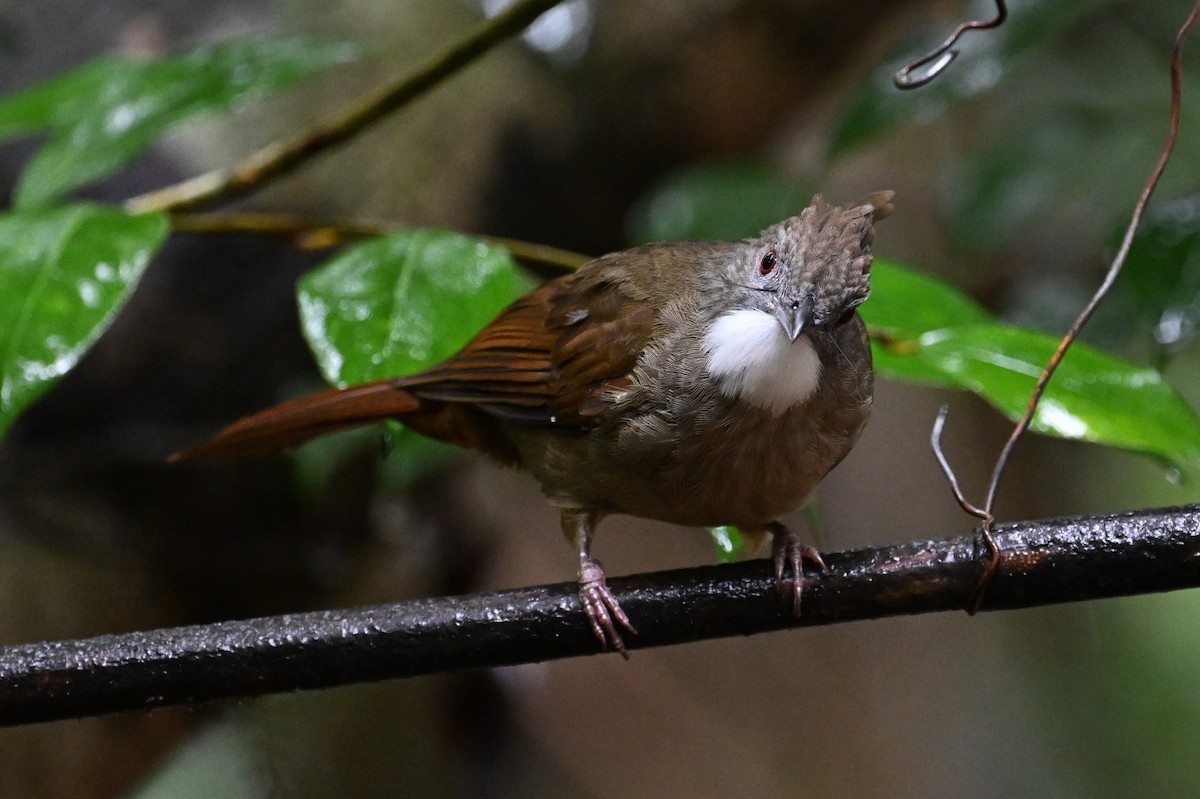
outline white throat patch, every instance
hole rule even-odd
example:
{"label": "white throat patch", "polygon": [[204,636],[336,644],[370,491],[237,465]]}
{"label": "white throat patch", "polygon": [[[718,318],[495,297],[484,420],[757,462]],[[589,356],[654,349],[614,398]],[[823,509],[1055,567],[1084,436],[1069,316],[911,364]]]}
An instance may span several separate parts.
{"label": "white throat patch", "polygon": [[707,371],[716,380],[724,396],[743,400],[779,416],[789,408],[807,399],[817,387],[821,371],[821,361],[806,336],[791,342],[774,316],[758,310],[742,309],[725,313],[712,324],[704,338],[704,346],[708,353]]}

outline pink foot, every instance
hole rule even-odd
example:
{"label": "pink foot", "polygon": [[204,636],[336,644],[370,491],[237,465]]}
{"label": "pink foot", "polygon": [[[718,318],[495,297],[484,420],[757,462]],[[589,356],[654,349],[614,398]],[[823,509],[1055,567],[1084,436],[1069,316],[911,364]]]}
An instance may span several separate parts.
{"label": "pink foot", "polygon": [[582,559],[580,564],[579,585],[579,597],[584,611],[587,616],[593,632],[605,649],[612,647],[628,660],[628,655],[622,638],[617,629],[617,623],[631,633],[636,634],[636,630],[607,587],[605,574],[600,562],[589,559]]}
{"label": "pink foot", "polygon": [[[796,616],[801,616],[801,598],[804,581],[803,572],[803,560],[807,559],[824,571],[829,571],[818,551],[812,547],[802,544],[795,534],[779,523],[773,523],[770,528],[773,536],[773,557],[777,587],[781,594],[786,597],[790,592],[793,600],[793,611]],[[784,580],[785,569],[789,565],[791,570],[791,580]]]}

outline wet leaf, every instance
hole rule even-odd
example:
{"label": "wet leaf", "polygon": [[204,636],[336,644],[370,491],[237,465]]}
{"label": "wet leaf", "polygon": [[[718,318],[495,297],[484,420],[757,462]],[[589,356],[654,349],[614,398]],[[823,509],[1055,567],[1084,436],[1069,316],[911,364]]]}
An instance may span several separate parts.
{"label": "wet leaf", "polygon": [[359,48],[345,43],[322,43],[293,40],[228,43],[182,55],[151,61],[139,61],[111,56],[102,57],[64,75],[0,100],[0,138],[41,131],[49,132],[49,141],[28,164],[15,191],[15,204],[24,208],[48,205],[66,192],[114,173],[153,143],[166,129],[195,115],[222,110],[294,83],[321,69],[359,57]]}
{"label": "wet leaf", "polygon": [[[949,285],[878,258],[872,269],[872,295],[860,310],[871,334],[876,372],[882,376],[973,391],[1014,420],[1024,412],[1036,381],[1058,345],[1059,338],[1028,329],[993,322],[986,309]],[[1063,438],[1087,440],[1151,454],[1176,462],[1200,461],[1200,424],[1193,410],[1156,370],[1117,358],[1077,341],[1054,376],[1030,429]]]}
{"label": "wet leaf", "polygon": [[889,377],[934,385],[949,386],[955,385],[942,370],[922,359],[911,357],[921,336],[932,330],[990,322],[993,317],[972,298],[943,282],[884,259],[876,258],[872,267],[872,294],[860,309],[872,338],[874,364],[877,373]]}
{"label": "wet leaf", "polygon": [[450,356],[528,287],[506,250],[459,234],[432,230],[402,231],[351,247],[299,281],[298,298],[303,331],[326,379],[338,387],[408,374]]}
{"label": "wet leaf", "polygon": [[[1036,412],[1030,429],[1064,438],[1091,441],[1160,456],[1172,462],[1200,463],[1200,423],[1194,411],[1156,370],[1117,358],[1082,343],[1075,343],[1056,372]],[[922,336],[912,356],[943,373],[947,381],[978,394],[1014,420],[1024,412],[1038,376],[1058,346],[1058,339],[1045,334],[1001,324],[983,324],[932,331]]]}
{"label": "wet leaf", "polygon": [[168,219],[162,214],[130,215],[111,208],[80,205],[45,211],[18,212],[0,215],[0,316],[5,322],[0,327],[0,434],[7,430],[17,415],[69,370],[109,324],[131,292],[148,261],[168,234]]}

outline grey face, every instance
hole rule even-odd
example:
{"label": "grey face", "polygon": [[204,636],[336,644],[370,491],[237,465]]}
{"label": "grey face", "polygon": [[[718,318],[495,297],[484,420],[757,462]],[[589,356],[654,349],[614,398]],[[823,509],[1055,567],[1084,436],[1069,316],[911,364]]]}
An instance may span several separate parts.
{"label": "grey face", "polygon": [[831,208],[818,196],[799,216],[788,219],[764,231],[759,238],[741,242],[738,258],[734,259],[731,281],[746,292],[749,304],[775,317],[792,341],[806,329],[831,326],[849,317],[851,311],[869,296],[873,206],[861,205],[849,209]]}

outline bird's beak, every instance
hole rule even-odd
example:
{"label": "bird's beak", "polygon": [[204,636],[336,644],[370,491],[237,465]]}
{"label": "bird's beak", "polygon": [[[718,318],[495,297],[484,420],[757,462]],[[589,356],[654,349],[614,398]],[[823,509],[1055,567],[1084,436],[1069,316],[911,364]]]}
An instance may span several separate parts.
{"label": "bird's beak", "polygon": [[780,298],[775,310],[775,316],[782,326],[790,341],[796,340],[810,320],[813,307],[813,301],[806,297],[801,299]]}

